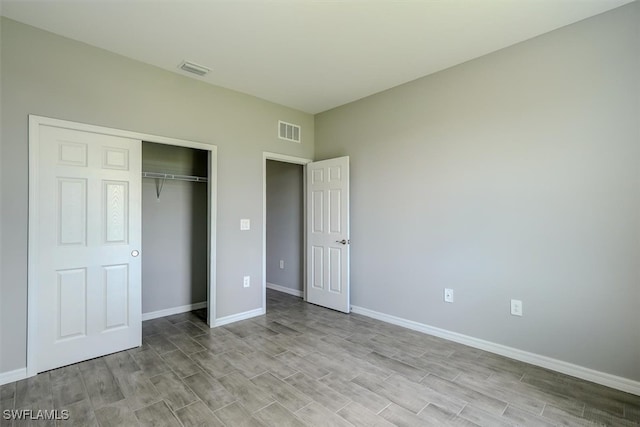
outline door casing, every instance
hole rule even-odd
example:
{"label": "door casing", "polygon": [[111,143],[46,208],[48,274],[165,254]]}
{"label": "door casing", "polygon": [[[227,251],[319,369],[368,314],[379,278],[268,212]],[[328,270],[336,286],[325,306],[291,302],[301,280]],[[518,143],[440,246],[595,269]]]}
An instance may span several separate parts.
{"label": "door casing", "polygon": [[92,125],[57,119],[34,115],[29,115],[29,189],[28,232],[28,273],[27,330],[27,378],[38,374],[37,359],[38,341],[37,329],[38,311],[36,295],[38,291],[37,274],[39,251],[38,244],[38,232],[39,196],[38,192],[39,148],[40,144],[39,135],[39,127],[43,125],[123,137],[157,143],[204,150],[209,153],[208,212],[208,261],[207,265],[208,275],[207,301],[208,307],[208,324],[215,327],[216,311],[216,257],[217,167],[217,146],[203,143]]}

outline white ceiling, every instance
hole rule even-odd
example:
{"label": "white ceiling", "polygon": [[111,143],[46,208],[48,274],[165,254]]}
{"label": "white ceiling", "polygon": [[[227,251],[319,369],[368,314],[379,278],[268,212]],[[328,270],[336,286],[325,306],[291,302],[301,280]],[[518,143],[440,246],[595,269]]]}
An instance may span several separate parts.
{"label": "white ceiling", "polygon": [[188,76],[192,76],[176,68],[185,59],[208,66],[213,70],[208,76],[196,79],[249,94],[310,113],[318,113],[483,55],[625,4],[632,0],[298,0],[2,0],[2,13],[6,17]]}

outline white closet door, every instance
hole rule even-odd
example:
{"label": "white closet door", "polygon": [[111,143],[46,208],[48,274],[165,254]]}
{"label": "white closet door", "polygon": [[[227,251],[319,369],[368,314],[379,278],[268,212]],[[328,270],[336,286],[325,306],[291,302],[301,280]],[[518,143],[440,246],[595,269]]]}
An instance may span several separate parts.
{"label": "white closet door", "polygon": [[37,185],[39,210],[38,215],[38,259],[36,288],[38,313],[37,348],[37,371],[40,372],[141,345],[141,207],[141,141],[137,140],[44,125],[39,125],[39,165]]}

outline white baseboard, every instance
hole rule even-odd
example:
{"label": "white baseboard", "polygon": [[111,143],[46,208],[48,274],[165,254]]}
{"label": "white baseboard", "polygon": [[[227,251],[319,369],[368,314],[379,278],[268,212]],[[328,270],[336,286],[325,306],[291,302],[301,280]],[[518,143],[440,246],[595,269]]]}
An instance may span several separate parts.
{"label": "white baseboard", "polygon": [[303,291],[294,289],[271,283],[267,282],[266,284],[266,288],[285,293],[299,297],[303,297]]}
{"label": "white baseboard", "polygon": [[500,355],[576,377],[602,385],[640,396],[640,382],[591,369],[559,360],[480,339],[409,320],[356,306],[351,306],[352,312],[417,331],[449,340]]}
{"label": "white baseboard", "polygon": [[22,368],[16,370],[0,373],[0,386],[6,384],[17,381],[27,378],[27,368]]}
{"label": "white baseboard", "polygon": [[244,312],[235,314],[216,319],[210,326],[215,327],[221,326],[239,321],[248,319],[259,316],[265,314],[265,308],[260,308]]}
{"label": "white baseboard", "polygon": [[207,301],[186,305],[171,308],[147,313],[142,313],[142,320],[144,321],[153,319],[191,311],[196,310],[207,307]]}

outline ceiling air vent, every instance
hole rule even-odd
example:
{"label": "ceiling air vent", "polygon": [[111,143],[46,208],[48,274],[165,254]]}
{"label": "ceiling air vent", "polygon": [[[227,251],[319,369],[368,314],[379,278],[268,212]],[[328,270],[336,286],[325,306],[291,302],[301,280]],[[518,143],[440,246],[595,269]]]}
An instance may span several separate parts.
{"label": "ceiling air vent", "polygon": [[283,121],[279,121],[279,138],[289,141],[300,143],[301,141],[301,130],[300,126],[288,123]]}
{"label": "ceiling air vent", "polygon": [[187,61],[183,61],[179,66],[181,70],[195,74],[199,76],[203,76],[207,74],[211,71],[210,69],[201,65],[196,64],[192,62]]}

